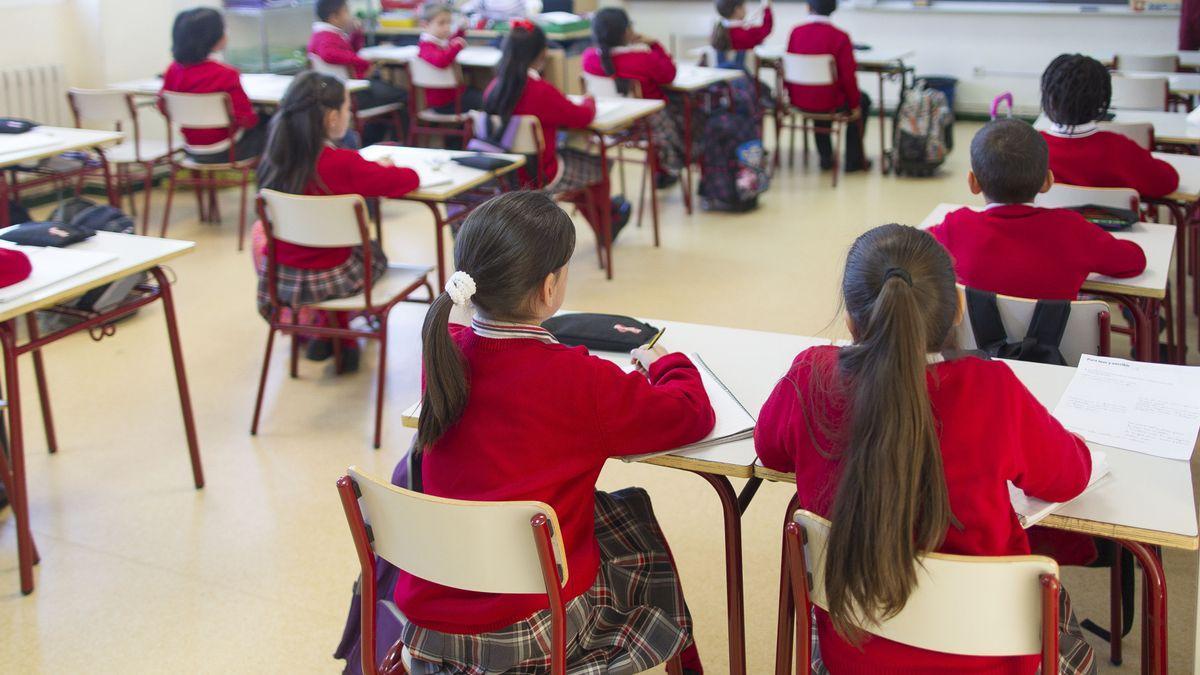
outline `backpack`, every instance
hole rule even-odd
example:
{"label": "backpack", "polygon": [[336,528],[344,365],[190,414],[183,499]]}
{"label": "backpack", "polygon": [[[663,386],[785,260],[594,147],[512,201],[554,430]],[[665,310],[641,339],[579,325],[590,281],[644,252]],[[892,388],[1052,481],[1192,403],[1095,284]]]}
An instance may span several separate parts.
{"label": "backpack", "polygon": [[754,112],[757,104],[753,86],[743,79],[730,84],[746,86],[731,86],[729,96],[724,97],[709,111],[704,126],[704,143],[701,156],[702,175],[699,187],[702,209],[710,211],[745,212],[757,208],[759,195],[769,189],[768,155],[761,140]]}
{"label": "backpack", "polygon": [[1056,365],[1068,365],[1060,347],[1070,314],[1070,302],[1063,300],[1038,300],[1026,335],[1019,341],[1011,341],[1004,328],[997,304],[996,294],[970,288],[966,290],[966,300],[971,327],[978,348],[992,357]]}
{"label": "backpack", "polygon": [[893,153],[894,169],[898,175],[929,176],[943,163],[952,146],[952,127],[954,116],[943,92],[927,87],[919,79],[915,86],[905,91],[896,113]]}

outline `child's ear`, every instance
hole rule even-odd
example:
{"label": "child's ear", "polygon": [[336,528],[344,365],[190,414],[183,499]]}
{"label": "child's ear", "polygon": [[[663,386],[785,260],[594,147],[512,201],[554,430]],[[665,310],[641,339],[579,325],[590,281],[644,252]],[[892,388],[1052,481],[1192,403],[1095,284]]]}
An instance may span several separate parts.
{"label": "child's ear", "polygon": [[974,172],[969,170],[967,178],[968,186],[972,194],[977,195],[982,194],[982,188]]}
{"label": "child's ear", "polygon": [[1042,186],[1039,191],[1041,193],[1045,193],[1049,191],[1054,184],[1054,176],[1051,170],[1047,169],[1046,177]]}
{"label": "child's ear", "polygon": [[552,272],[545,277],[541,286],[540,300],[543,306],[553,306],[555,298],[555,293],[558,280],[558,272]]}
{"label": "child's ear", "polygon": [[956,285],[957,308],[953,326],[958,326],[962,323],[965,313],[966,301],[964,288]]}

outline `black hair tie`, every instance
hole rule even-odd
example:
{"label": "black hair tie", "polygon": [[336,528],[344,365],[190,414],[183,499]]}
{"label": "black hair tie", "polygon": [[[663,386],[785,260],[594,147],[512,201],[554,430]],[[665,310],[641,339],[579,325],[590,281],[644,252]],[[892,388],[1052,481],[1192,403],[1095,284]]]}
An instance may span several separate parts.
{"label": "black hair tie", "polygon": [[884,272],[883,281],[885,284],[891,277],[899,277],[908,285],[912,288],[913,282],[911,276],[907,270],[899,267],[891,267]]}

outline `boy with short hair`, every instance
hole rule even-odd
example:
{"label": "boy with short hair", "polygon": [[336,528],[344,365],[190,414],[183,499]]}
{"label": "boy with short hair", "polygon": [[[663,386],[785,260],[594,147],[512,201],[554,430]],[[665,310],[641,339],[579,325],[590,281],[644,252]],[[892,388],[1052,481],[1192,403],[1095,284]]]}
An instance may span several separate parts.
{"label": "boy with short hair", "polygon": [[1001,294],[1034,299],[1075,300],[1085,279],[1092,273],[1128,278],[1142,273],[1147,265],[1144,253],[1136,243],[1120,240],[1072,210],[1040,208],[1031,204],[1037,194],[1049,191],[1055,178],[1049,169],[1047,143],[1028,123],[1014,119],[1001,119],[985,125],[972,139],[968,184],[973,194],[983,194],[989,205],[981,212],[966,207],[948,214],[943,222],[928,230],[954,257],[958,281],[969,287]]}

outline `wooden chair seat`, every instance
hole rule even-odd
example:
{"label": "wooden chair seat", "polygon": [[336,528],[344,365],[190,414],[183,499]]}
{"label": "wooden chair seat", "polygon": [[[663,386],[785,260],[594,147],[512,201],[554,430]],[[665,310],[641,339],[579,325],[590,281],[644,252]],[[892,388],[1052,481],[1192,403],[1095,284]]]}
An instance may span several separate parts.
{"label": "wooden chair seat", "polygon": [[192,170],[205,171],[238,170],[253,168],[257,165],[259,159],[257,156],[243,160],[232,162],[205,163],[196,161],[189,155],[185,154],[177,163],[181,168]]}
{"label": "wooden chair seat", "polygon": [[448,124],[461,124],[471,119],[467,113],[456,114],[454,113],[440,113],[431,108],[418,111],[418,118],[423,121]]}

